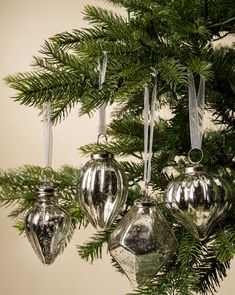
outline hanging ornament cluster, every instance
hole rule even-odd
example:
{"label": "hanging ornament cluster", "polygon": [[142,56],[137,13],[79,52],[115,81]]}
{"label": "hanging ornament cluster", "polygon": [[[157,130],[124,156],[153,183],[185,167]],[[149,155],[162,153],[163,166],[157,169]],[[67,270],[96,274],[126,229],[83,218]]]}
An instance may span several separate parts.
{"label": "hanging ornament cluster", "polygon": [[[87,162],[81,171],[77,186],[77,199],[87,218],[94,227],[98,229],[106,229],[110,227],[122,209],[126,201],[127,195],[127,186],[125,180],[125,176],[119,164],[114,158],[113,154],[105,150],[99,150],[91,155],[91,160]],[[106,129],[106,110],[105,105],[102,105],[99,110],[99,126],[98,143],[103,136],[107,142]],[[99,72],[99,88],[101,89],[105,78],[107,63],[107,53],[104,51],[104,59],[102,65],[100,63]]]}
{"label": "hanging ornament cluster", "polygon": [[[151,178],[151,167],[153,139],[157,93],[157,77],[155,76],[151,102],[150,106],[149,87],[145,85],[144,96],[144,188],[143,198],[136,201],[132,207],[122,219],[112,233],[108,244],[109,252],[126,274],[133,286],[140,286],[152,279],[169,260],[177,246],[177,241],[165,218],[158,209],[155,201],[149,197],[149,186]],[[200,78],[199,90],[197,94],[193,74],[189,72],[188,77],[191,149],[189,153],[189,160],[193,165],[186,168],[184,173],[170,183],[165,192],[165,204],[175,218],[185,226],[196,238],[203,240],[208,237],[216,223],[225,217],[231,206],[229,187],[218,177],[211,175],[205,171],[200,163],[203,157],[203,153],[201,149],[203,129],[205,90],[205,80]],[[90,159],[81,170],[77,186],[77,199],[88,220],[95,228],[104,230],[109,228],[123,208],[127,197],[127,187],[124,174],[118,163],[114,158],[113,154],[101,148],[92,154]],[[70,228],[70,215],[58,205],[58,192],[51,179],[46,178],[37,193],[37,203],[27,214],[25,220],[26,235],[34,250],[43,264],[52,264],[60,252]],[[50,118],[50,102],[46,102],[44,108],[45,170],[51,169],[52,151],[52,132]],[[106,108],[103,104],[99,110],[99,125],[98,144],[103,137],[107,142],[106,129]],[[99,68],[99,89],[101,89],[105,79],[107,64],[107,53],[104,51],[104,59]],[[195,161],[192,156],[195,151],[199,151],[200,158]]]}
{"label": "hanging ornament cluster", "polygon": [[52,181],[46,177],[48,170],[51,170],[52,154],[52,132],[50,118],[50,102],[44,103],[44,128],[45,150],[45,168],[43,171],[44,182],[39,188],[37,194],[37,204],[31,209],[28,212],[25,219],[25,228],[27,237],[33,249],[43,264],[52,264],[62,249],[64,241],[68,234],[70,226],[70,216],[65,210],[58,206],[58,193],[56,188]]}
{"label": "hanging ornament cluster", "polygon": [[[177,243],[175,238],[165,219],[156,206],[155,201],[151,200],[148,195],[148,188],[151,176],[151,165],[154,123],[154,117],[155,111],[157,82],[155,78],[151,107],[151,112],[149,105],[149,90],[147,86],[145,88],[144,103],[145,101],[144,112],[144,135],[145,165],[144,174],[145,192],[143,198],[136,201],[134,205],[122,219],[118,224],[116,228],[110,236],[109,247],[110,253],[126,274],[133,286],[139,286],[152,279],[162,267],[166,264],[177,247]],[[150,129],[149,127],[150,120]]]}
{"label": "hanging ornament cluster", "polygon": [[203,240],[207,238],[218,221],[224,218],[231,208],[231,194],[228,186],[223,180],[218,177],[205,172],[203,167],[200,163],[203,157],[203,153],[201,149],[203,129],[205,90],[205,80],[201,77],[200,79],[199,90],[197,95],[193,74],[189,72],[188,77],[189,99],[189,113],[190,127],[191,149],[189,153],[189,160],[193,165],[186,168],[184,173],[170,183],[166,189],[165,194],[165,198],[166,206],[179,222],[180,222],[198,239]]}

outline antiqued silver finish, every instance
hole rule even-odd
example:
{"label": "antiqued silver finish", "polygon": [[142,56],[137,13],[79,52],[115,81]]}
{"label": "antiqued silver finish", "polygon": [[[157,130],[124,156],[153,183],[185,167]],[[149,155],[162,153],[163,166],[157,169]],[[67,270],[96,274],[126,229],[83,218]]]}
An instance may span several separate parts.
{"label": "antiqued silver finish", "polygon": [[70,217],[68,213],[57,205],[57,191],[52,183],[46,183],[38,189],[37,203],[36,206],[29,211],[26,216],[25,220],[25,224],[26,234],[29,241],[35,252],[43,264],[52,264],[60,252],[63,243],[67,236],[70,226]]}
{"label": "antiqued silver finish", "polygon": [[211,232],[216,223],[225,217],[232,205],[231,202],[231,193],[229,187],[223,180],[216,176],[214,176],[203,171],[203,166],[198,165],[185,168],[185,174],[181,175],[170,183],[166,189],[165,194],[165,198],[166,206],[175,217],[197,238],[201,240],[206,239]]}
{"label": "antiqued silver finish", "polygon": [[126,201],[127,193],[127,187],[124,175],[118,163],[114,158],[112,154],[104,150],[100,150],[91,155],[91,160],[87,162],[81,171],[77,186],[77,197],[80,205],[91,224],[96,228],[101,229],[108,229],[122,209]]}
{"label": "antiqued silver finish", "polygon": [[133,286],[141,285],[153,278],[157,273],[169,260],[172,253],[176,250],[177,244],[175,237],[173,234],[161,212],[158,210],[154,201],[147,199],[141,199],[136,201],[134,205],[118,224],[116,228],[111,235],[109,243],[109,252],[121,267],[129,279]]}

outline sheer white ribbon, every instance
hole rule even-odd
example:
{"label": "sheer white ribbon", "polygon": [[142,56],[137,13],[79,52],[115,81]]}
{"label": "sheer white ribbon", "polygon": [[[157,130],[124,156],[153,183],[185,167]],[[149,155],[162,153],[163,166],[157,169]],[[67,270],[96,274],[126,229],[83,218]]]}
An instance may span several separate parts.
{"label": "sheer white ribbon", "polygon": [[155,114],[157,95],[157,78],[155,78],[155,81],[152,93],[151,107],[149,102],[150,98],[149,95],[149,90],[148,86],[145,86],[144,93],[144,178],[145,190],[146,196],[148,193],[148,188],[151,178],[151,163],[153,152],[152,153],[153,139],[154,128],[155,118]]}
{"label": "sheer white ribbon", "polygon": [[[106,106],[104,103],[99,109],[99,127],[98,129],[99,135],[106,135],[106,128],[107,130],[106,123]],[[106,72],[107,66],[107,52],[104,52],[104,58],[102,62],[99,62],[98,68],[99,72],[99,89],[102,89],[102,84],[104,83],[105,79]]]}
{"label": "sheer white ribbon", "polygon": [[192,73],[188,73],[188,84],[189,106],[189,114],[190,130],[191,148],[194,149],[201,149],[204,123],[204,115],[205,95],[205,81],[200,75],[200,79],[198,92],[196,92],[195,82],[194,77]]}
{"label": "sheer white ribbon", "polygon": [[51,122],[51,103],[50,101],[43,103],[43,125],[44,141],[45,167],[47,168],[51,168],[52,164],[52,156],[53,140],[53,136]]}

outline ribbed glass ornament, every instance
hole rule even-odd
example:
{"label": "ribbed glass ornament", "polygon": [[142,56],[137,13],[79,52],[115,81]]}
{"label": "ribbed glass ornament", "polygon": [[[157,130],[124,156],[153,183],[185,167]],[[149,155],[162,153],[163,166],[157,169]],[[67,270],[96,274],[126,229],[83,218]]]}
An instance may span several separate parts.
{"label": "ribbed glass ornament", "polygon": [[158,272],[169,260],[173,252],[176,250],[177,244],[174,234],[173,234],[161,212],[157,209],[156,204],[153,200],[145,199],[141,199],[136,201],[133,206],[118,224],[116,228],[110,236],[109,247],[110,254],[118,263],[134,287],[141,285],[153,278]]}
{"label": "ribbed glass ornament", "polygon": [[36,206],[29,211],[26,216],[25,220],[25,224],[26,234],[29,241],[35,252],[43,264],[52,264],[61,250],[61,249],[69,231],[70,225],[70,217],[68,213],[63,209],[58,206],[57,197],[57,191],[52,183],[46,183],[40,187],[38,191],[37,202]]}
{"label": "ribbed glass ornament", "polygon": [[223,219],[226,215],[231,207],[231,192],[228,185],[223,180],[218,177],[205,172],[202,165],[187,167],[184,174],[179,176],[170,183],[166,189],[165,194],[165,198],[166,206],[179,222],[180,222],[198,239],[203,240],[208,237],[216,223]]}
{"label": "ribbed glass ornament", "polygon": [[114,158],[112,154],[104,150],[100,150],[91,155],[91,160],[85,164],[81,171],[77,186],[77,198],[79,203],[90,223],[97,229],[106,229],[110,227],[117,216],[123,208],[127,197],[127,187],[124,175],[118,163]]}

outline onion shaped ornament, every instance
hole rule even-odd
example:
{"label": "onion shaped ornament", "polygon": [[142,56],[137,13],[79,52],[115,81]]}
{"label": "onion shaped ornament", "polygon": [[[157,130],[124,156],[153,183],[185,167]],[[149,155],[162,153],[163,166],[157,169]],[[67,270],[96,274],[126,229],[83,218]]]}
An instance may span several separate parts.
{"label": "onion shaped ornament", "polygon": [[195,166],[190,166],[185,169],[185,173],[172,181],[165,190],[165,202],[167,207],[177,220],[197,238],[204,241],[210,234],[217,223],[224,218],[229,211],[232,205],[231,196],[231,192],[227,183],[218,177],[205,172],[202,165],[193,165]]}
{"label": "onion shaped ornament", "polygon": [[143,285],[146,282],[152,279],[158,272],[169,260],[174,251],[176,250],[177,244],[175,237],[162,214],[158,209],[154,200],[142,198],[136,201],[134,205],[122,219],[118,224],[116,228],[111,234],[109,244],[109,251],[112,256],[117,262],[123,270],[134,287]]}
{"label": "onion shaped ornament", "polygon": [[91,155],[91,160],[85,164],[81,171],[77,186],[77,199],[87,218],[94,227],[98,229],[106,229],[110,227],[122,209],[126,201],[127,195],[127,187],[124,174],[120,166],[111,153],[105,150],[99,150]]}
{"label": "onion shaped ornament", "polygon": [[27,237],[32,247],[39,258],[43,264],[52,264],[62,249],[64,242],[67,237],[69,231],[70,225],[70,216],[65,210],[58,206],[57,194],[57,190],[53,184],[51,182],[45,183],[38,189],[37,202],[36,206],[34,208],[30,209],[26,216],[25,221],[25,228]]}

